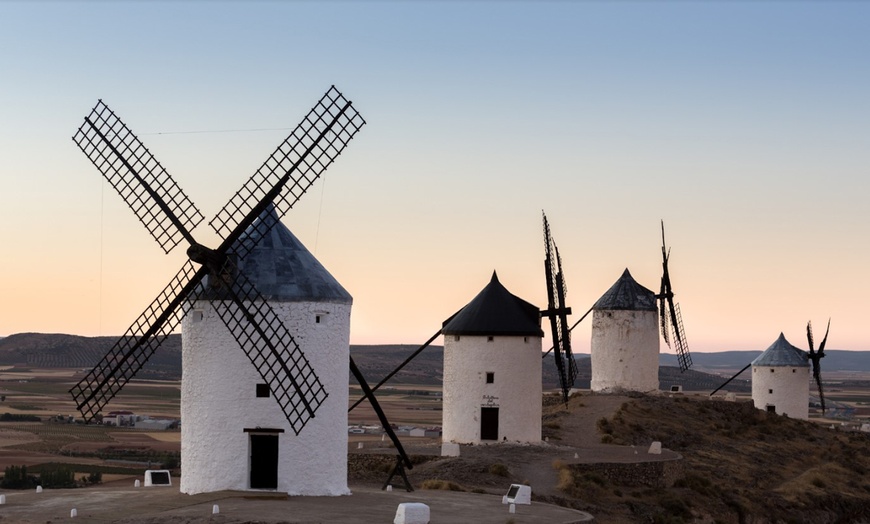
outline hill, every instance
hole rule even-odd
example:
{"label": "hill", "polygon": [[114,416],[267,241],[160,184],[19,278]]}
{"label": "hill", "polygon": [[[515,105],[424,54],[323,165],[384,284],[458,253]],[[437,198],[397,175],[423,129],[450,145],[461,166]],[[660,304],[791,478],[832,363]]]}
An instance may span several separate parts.
{"label": "hill", "polygon": [[[0,338],[0,365],[13,365],[44,368],[89,368],[94,366],[116,341],[118,337],[85,337],[63,334],[22,333]],[[715,353],[692,353],[693,368],[681,373],[677,368],[676,354],[661,354],[659,376],[661,390],[668,390],[673,385],[682,385],[685,391],[711,391],[720,385],[726,377],[743,367],[759,355],[760,351],[727,351]],[[351,345],[351,354],[370,383],[377,383],[417,349],[416,345]],[[443,347],[434,345],[425,349],[391,381],[421,385],[438,385],[442,384]],[[181,379],[181,336],[176,334],[168,337],[145,366],[139,378]],[[870,372],[870,351],[827,350],[823,366],[826,371]],[[579,372],[575,387],[588,390],[591,374],[589,355],[577,355]],[[543,362],[543,381],[545,389],[558,388],[558,377],[552,355],[548,355]],[[729,384],[730,391],[749,391],[750,381],[742,377]]]}
{"label": "hill", "polygon": [[[632,520],[671,522],[693,521],[722,522],[867,522],[870,517],[870,484],[864,479],[870,468],[870,437],[866,433],[839,431],[820,424],[792,419],[755,409],[750,402],[728,402],[689,397],[634,396],[626,399],[612,415],[598,419],[595,425],[603,442],[619,445],[634,445],[645,451],[652,441],[660,441],[663,447],[680,453],[683,459],[671,479],[662,485],[666,490],[656,490],[608,475],[608,470],[582,465],[570,468],[571,474],[562,485],[564,493],[583,499],[586,504],[571,504],[595,510],[598,515],[631,515]],[[552,425],[559,426],[554,438],[569,439],[573,425],[587,408],[582,404],[593,402],[589,395],[575,400],[568,412],[552,411]]]}
{"label": "hill", "polygon": [[[760,355],[762,351],[726,351],[713,353],[691,352],[693,367],[710,371],[722,370],[737,371],[753,361],[756,357]],[[853,351],[826,349],[824,359],[822,363],[822,369],[829,371],[847,371],[870,372],[870,351]],[[661,366],[677,366],[677,355],[662,353],[659,360]]]}
{"label": "hill", "polygon": [[[92,368],[112,347],[119,337],[86,337],[63,334],[22,333],[8,336],[0,339],[0,365],[11,365],[40,368]],[[181,375],[181,335],[169,335],[143,368],[137,378],[170,379],[178,379]]]}

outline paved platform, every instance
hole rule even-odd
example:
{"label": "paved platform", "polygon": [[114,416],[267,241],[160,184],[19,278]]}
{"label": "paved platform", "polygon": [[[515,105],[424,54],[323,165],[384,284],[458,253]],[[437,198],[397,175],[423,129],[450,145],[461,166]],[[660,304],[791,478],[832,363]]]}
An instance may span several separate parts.
{"label": "paved platform", "polygon": [[[397,506],[403,502],[421,502],[430,506],[431,524],[454,523],[504,524],[510,519],[517,524],[535,523],[568,524],[593,521],[592,516],[587,513],[543,503],[516,506],[516,514],[510,514],[508,506],[502,504],[502,496],[437,490],[419,490],[409,493],[402,490],[385,491],[367,486],[351,486],[353,495],[337,497],[294,497],[246,492],[220,492],[190,496],[179,493],[177,487],[130,487],[105,486],[99,487],[63,490],[46,490],[41,493],[4,490],[0,492],[6,496],[6,505],[0,505],[0,522],[27,524],[51,522],[116,522],[128,524],[175,523],[242,523],[246,522],[307,524],[322,523],[358,524],[393,523]],[[77,509],[77,518],[69,518],[72,507]],[[219,506],[219,515],[212,514],[214,504]]]}

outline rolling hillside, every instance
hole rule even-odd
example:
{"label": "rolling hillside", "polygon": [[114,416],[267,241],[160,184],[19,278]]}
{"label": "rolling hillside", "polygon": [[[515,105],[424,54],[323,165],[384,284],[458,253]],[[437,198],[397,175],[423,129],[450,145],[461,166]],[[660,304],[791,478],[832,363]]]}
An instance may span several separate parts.
{"label": "rolling hillside", "polygon": [[[0,365],[15,365],[21,367],[56,368],[89,368],[95,365],[116,341],[116,337],[85,337],[63,334],[22,333],[0,338]],[[682,373],[676,367],[676,355],[661,354],[659,374],[661,389],[666,390],[673,385],[682,385],[686,391],[712,391],[724,381],[723,376],[728,376],[748,363],[760,353],[756,351],[731,351],[718,353],[693,353],[694,368]],[[417,349],[416,345],[351,345],[351,354],[369,382],[377,383]],[[390,381],[426,385],[440,385],[442,381],[443,347],[434,345],[425,349]],[[145,366],[139,378],[179,379],[181,375],[181,335],[170,335]],[[870,351],[828,350],[822,367],[827,370],[870,371]],[[542,378],[545,390],[558,388],[558,378],[552,354],[544,358]],[[579,373],[574,387],[588,389],[591,375],[589,355],[577,355]],[[741,377],[729,385],[729,391],[749,391],[750,382]],[[698,370],[713,371],[719,375],[706,373]]]}

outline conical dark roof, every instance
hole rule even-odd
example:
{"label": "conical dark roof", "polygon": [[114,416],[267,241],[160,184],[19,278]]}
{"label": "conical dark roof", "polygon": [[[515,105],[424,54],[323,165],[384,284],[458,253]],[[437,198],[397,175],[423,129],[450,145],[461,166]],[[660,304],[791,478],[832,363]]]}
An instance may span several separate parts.
{"label": "conical dark roof", "polygon": [[477,296],[455,315],[443,323],[442,333],[446,335],[511,336],[544,336],[540,324],[540,313],[537,307],[510,293],[499,281],[494,271],[490,282]]}
{"label": "conical dark roof", "polygon": [[327,302],[345,304],[352,304],[352,297],[276,216],[274,208],[270,206],[246,231],[236,244],[244,243],[247,236],[263,223],[276,223],[269,232],[265,234],[252,250],[238,264],[239,268],[267,300],[282,302]]}
{"label": "conical dark roof", "polygon": [[778,339],[766,350],[752,362],[752,366],[767,366],[776,367],[780,366],[809,367],[808,356],[806,352],[792,345],[787,341],[781,332]]}
{"label": "conical dark roof", "polygon": [[600,310],[632,310],[643,311],[647,310],[656,311],[656,302],[655,293],[639,284],[634,280],[627,267],[622,275],[611,288],[606,291],[593,306],[593,309]]}

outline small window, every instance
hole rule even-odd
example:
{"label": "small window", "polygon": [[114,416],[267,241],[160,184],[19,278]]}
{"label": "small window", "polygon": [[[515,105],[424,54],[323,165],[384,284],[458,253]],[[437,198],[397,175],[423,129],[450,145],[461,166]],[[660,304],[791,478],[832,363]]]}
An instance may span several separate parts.
{"label": "small window", "polygon": [[494,341],[494,337],[492,336],[488,336],[487,339],[488,342],[492,342]]}
{"label": "small window", "polygon": [[316,324],[320,324],[322,321],[322,316],[320,315],[315,315],[315,322]]}
{"label": "small window", "polygon": [[792,372],[795,373],[796,373],[796,369],[793,369]]}
{"label": "small window", "polygon": [[772,368],[770,370],[771,373],[774,373],[775,370]]}
{"label": "small window", "polygon": [[256,397],[261,398],[268,398],[270,395],[270,389],[268,384],[264,383],[257,383],[256,386]]}
{"label": "small window", "polygon": [[494,382],[494,372],[487,372],[486,375],[486,383],[489,384],[495,383]]}
{"label": "small window", "polygon": [[460,340],[460,336],[459,335],[455,335],[454,338],[455,341],[459,341]]}
{"label": "small window", "polygon": [[195,310],[192,314],[192,322],[197,323],[202,321],[203,319],[203,311],[199,310]]}
{"label": "small window", "polygon": [[773,405],[768,405],[766,406],[767,412],[775,413],[775,406]]}
{"label": "small window", "polygon": [[528,343],[528,337],[526,337],[528,336],[524,337],[524,343]]}
{"label": "small window", "polygon": [[768,390],[770,395],[771,394],[773,393],[773,390],[771,389]]}

